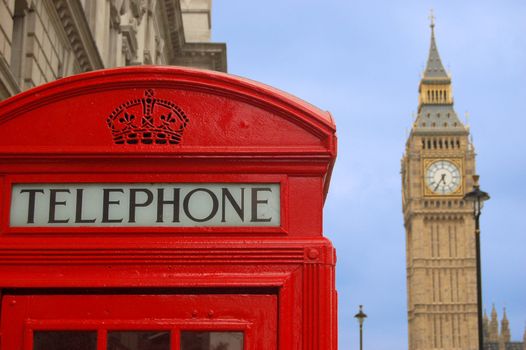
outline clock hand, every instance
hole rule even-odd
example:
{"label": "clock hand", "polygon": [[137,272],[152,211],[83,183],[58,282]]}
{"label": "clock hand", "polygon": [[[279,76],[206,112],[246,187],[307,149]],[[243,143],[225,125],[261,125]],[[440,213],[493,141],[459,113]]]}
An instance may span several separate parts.
{"label": "clock hand", "polygon": [[438,188],[441,182],[445,182],[443,183],[446,184],[445,179],[445,174],[442,174],[440,181],[439,181],[433,191],[435,191],[435,193]]}

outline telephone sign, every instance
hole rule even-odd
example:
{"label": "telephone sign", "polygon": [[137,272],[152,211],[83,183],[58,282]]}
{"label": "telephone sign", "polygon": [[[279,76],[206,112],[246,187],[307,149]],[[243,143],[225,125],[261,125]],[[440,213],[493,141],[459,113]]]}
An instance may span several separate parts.
{"label": "telephone sign", "polygon": [[213,184],[209,183],[195,184],[112,184],[17,184],[12,186],[10,225],[14,227],[24,226],[31,227],[47,226],[51,227],[66,226],[158,226],[181,227],[204,226],[279,226],[280,210],[280,199],[279,184]]}

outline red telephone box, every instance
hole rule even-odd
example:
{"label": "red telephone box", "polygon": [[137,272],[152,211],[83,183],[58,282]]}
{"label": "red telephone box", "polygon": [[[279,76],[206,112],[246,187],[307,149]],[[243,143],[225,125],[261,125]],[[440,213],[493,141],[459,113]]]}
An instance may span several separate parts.
{"label": "red telephone box", "polygon": [[136,67],[93,72],[63,79],[30,90],[0,103],[0,285],[1,307],[0,329],[1,350],[169,350],[209,350],[336,349],[337,325],[336,321],[335,252],[330,242],[322,234],[322,211],[336,154],[335,128],[331,115],[287,94],[252,81],[214,72],[168,67]]}

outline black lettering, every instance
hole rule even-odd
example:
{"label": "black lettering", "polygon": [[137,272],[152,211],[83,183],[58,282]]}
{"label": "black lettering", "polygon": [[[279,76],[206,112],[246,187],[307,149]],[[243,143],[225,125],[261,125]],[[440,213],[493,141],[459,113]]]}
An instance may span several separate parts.
{"label": "black lettering", "polygon": [[[146,207],[152,203],[153,199],[153,194],[150,190],[143,188],[139,188],[137,189],[130,189],[130,194],[129,217],[129,222],[134,223],[135,221],[136,208],[139,207]],[[146,199],[147,200],[142,203],[137,203],[137,193],[140,192],[145,193],[147,197]]]}
{"label": "black lettering", "polygon": [[66,201],[57,201],[57,193],[70,193],[70,189],[50,189],[49,215],[48,223],[65,223],[69,222],[69,218],[67,219],[56,219],[55,215],[56,213],[56,206],[60,205],[64,206],[66,205]]}
{"label": "black lettering", "polygon": [[272,192],[271,188],[266,187],[268,188],[252,188],[251,191],[252,198],[251,199],[251,222],[270,222],[272,218],[264,219],[259,218],[258,215],[258,205],[261,204],[268,204],[268,200],[258,200],[257,196],[259,192]]}
{"label": "black lettering", "polygon": [[172,222],[179,222],[180,198],[180,188],[173,188],[174,195],[172,201],[168,200],[164,200],[164,191],[163,187],[158,189],[157,206],[157,220],[156,222],[160,223],[164,222],[163,215],[164,205],[169,205],[170,203],[173,207],[173,218]]}
{"label": "black lettering", "polygon": [[27,190],[21,190],[20,193],[29,193],[28,206],[28,212],[27,223],[34,223],[34,216],[36,197],[36,193],[44,193],[44,189],[29,189]]}
{"label": "black lettering", "polygon": [[240,188],[241,190],[241,205],[238,204],[235,200],[230,192],[227,188],[222,188],[222,222],[226,222],[225,218],[226,206],[226,200],[227,198],[233,208],[241,219],[243,223],[244,221],[244,192],[245,188]]}
{"label": "black lettering", "polygon": [[95,219],[82,219],[83,198],[83,193],[84,189],[77,189],[76,192],[76,204],[75,219],[75,223],[93,223],[97,220]]}
{"label": "black lettering", "polygon": [[123,219],[109,219],[109,206],[112,205],[116,204],[120,204],[119,200],[110,201],[110,193],[113,192],[117,192],[124,193],[124,189],[111,188],[105,189],[107,188],[103,189],[103,204],[102,223],[119,223],[123,221]]}
{"label": "black lettering", "polygon": [[[213,192],[207,189],[203,188],[196,188],[188,193],[185,197],[183,203],[183,209],[186,215],[192,220],[196,222],[204,222],[209,220],[215,216],[218,210],[219,203],[217,198]],[[205,192],[209,195],[212,200],[212,209],[210,214],[206,217],[202,219],[198,219],[191,215],[189,208],[189,203],[192,195],[198,191]]]}

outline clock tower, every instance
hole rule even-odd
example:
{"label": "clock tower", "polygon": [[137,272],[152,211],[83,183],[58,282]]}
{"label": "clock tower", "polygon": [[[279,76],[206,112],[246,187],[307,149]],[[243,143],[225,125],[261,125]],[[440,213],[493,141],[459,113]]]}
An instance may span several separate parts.
{"label": "clock tower", "polygon": [[435,40],[433,19],[431,25],[431,43],[426,67],[419,85],[418,115],[412,126],[402,161],[402,195],[404,222],[406,238],[409,350],[450,349],[474,350],[478,348],[476,266],[476,249],[475,244],[473,210],[469,204],[463,201],[464,194],[472,188],[472,176],[475,172],[475,153],[469,138],[469,129],[459,119],[453,107],[451,77],[445,70],[440,58]]}

